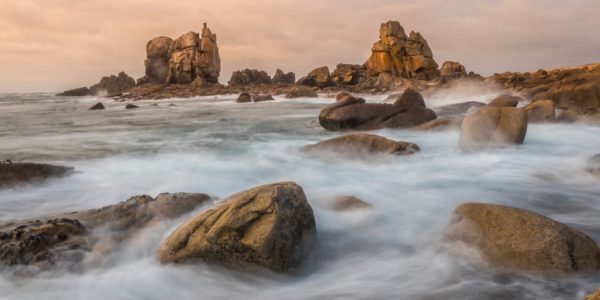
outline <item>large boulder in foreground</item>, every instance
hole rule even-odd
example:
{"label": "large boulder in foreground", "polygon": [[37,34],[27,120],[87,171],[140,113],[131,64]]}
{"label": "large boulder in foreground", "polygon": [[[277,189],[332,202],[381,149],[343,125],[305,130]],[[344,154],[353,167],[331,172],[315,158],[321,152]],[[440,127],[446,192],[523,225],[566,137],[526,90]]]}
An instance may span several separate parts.
{"label": "large boulder in foreground", "polygon": [[[107,257],[113,249],[142,231],[165,219],[176,218],[193,210],[197,207],[212,200],[208,195],[196,193],[162,193],[155,198],[145,195],[132,197],[125,202],[101,208],[47,217],[42,217],[35,220],[11,222],[0,226],[0,265],[21,266],[34,266],[38,269],[45,270],[57,265],[65,266],[71,269],[77,269],[84,262],[84,258],[89,257],[89,262]],[[101,230],[99,235],[95,230]]]}
{"label": "large boulder in foreground", "polygon": [[319,117],[319,121],[322,127],[328,130],[369,130],[385,128],[410,128],[432,120],[437,118],[435,114],[431,109],[426,108],[425,103],[421,95],[413,89],[407,89],[393,104],[375,103],[366,103],[364,99],[358,99],[351,96],[347,96],[341,100],[327,106],[321,110]]}
{"label": "large boulder in foreground", "polygon": [[459,141],[459,147],[464,150],[472,150],[493,147],[499,147],[516,144],[523,144],[526,133],[528,121],[527,114],[523,109],[511,107],[502,107],[486,106],[464,118],[461,127]]}
{"label": "large boulder in foreground", "polygon": [[215,207],[192,218],[180,226],[163,241],[157,253],[159,260],[164,263],[179,263],[201,261],[220,263],[236,268],[261,267],[280,272],[290,271],[302,265],[309,254],[315,233],[315,221],[312,209],[308,203],[301,187],[292,181],[259,186],[233,195]]}
{"label": "large boulder in foreground", "polygon": [[0,162],[0,188],[13,186],[18,184],[40,182],[52,178],[58,178],[67,176],[73,173],[74,171],[73,167],[58,166],[54,165],[33,163],[15,162],[6,161],[4,162]]}
{"label": "large boulder in foreground", "polygon": [[367,159],[384,155],[404,155],[413,154],[419,151],[419,147],[413,143],[391,140],[384,137],[372,134],[350,134],[330,139],[314,144],[303,147],[303,152],[316,156],[321,155],[339,158],[350,158]]}
{"label": "large boulder in foreground", "polygon": [[449,242],[462,244],[478,250],[485,262],[494,267],[509,270],[519,270],[550,275],[558,275],[577,272],[591,272],[597,270],[600,266],[600,251],[596,242],[583,233],[551,219],[529,211],[500,205],[479,203],[467,203],[459,206],[455,209],[451,223],[445,232],[445,239]]}

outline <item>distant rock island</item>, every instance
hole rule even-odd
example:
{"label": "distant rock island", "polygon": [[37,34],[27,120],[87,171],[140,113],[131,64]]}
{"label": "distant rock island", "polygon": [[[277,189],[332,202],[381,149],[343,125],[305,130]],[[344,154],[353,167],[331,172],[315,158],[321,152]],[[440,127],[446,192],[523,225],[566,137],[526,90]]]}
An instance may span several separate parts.
{"label": "distant rock island", "polygon": [[273,95],[285,94],[288,98],[314,96],[318,93],[352,92],[357,93],[381,93],[412,88],[420,92],[447,87],[458,81],[471,81],[502,89],[532,100],[550,99],[561,109],[576,109],[575,114],[597,114],[600,107],[600,64],[593,64],[576,67],[521,73],[506,72],[485,78],[472,72],[468,72],[463,65],[455,61],[447,61],[439,66],[427,41],[419,32],[411,31],[408,35],[399,21],[388,21],[380,25],[378,40],[372,45],[369,58],[362,64],[339,63],[332,72],[327,66],[317,67],[297,80],[295,74],[278,69],[272,78],[266,71],[246,68],[233,72],[227,86],[218,82],[221,70],[221,60],[216,36],[205,23],[200,34],[192,31],[184,34],[174,40],[163,36],[153,38],[146,44],[145,75],[136,80],[124,73],[105,77],[97,84],[63,92],[62,96],[80,96],[91,95],[113,97],[122,100],[157,99],[176,97],[189,97],[206,95],[247,93],[257,99]]}

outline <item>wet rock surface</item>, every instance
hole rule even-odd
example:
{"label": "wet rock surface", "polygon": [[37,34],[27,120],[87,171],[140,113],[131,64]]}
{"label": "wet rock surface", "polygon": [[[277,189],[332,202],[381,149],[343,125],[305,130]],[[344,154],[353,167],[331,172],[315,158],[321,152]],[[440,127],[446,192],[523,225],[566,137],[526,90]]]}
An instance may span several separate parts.
{"label": "wet rock surface", "polygon": [[74,173],[74,168],[47,164],[19,162],[3,161],[0,164],[0,189],[13,186],[20,184],[42,182],[47,179],[64,177]]}
{"label": "wet rock surface", "polygon": [[511,107],[496,107],[488,105],[471,114],[467,115],[463,120],[461,127],[459,141],[459,147],[463,150],[472,150],[499,147],[524,143],[528,123],[527,114],[523,109]]}
{"label": "wet rock surface", "polygon": [[330,139],[314,144],[306,146],[302,149],[304,153],[317,156],[321,155],[326,157],[354,159],[369,159],[384,155],[408,155],[416,153],[420,150],[416,144],[408,142],[391,140],[384,137],[372,134],[367,134],[360,133],[356,134],[350,134]]}

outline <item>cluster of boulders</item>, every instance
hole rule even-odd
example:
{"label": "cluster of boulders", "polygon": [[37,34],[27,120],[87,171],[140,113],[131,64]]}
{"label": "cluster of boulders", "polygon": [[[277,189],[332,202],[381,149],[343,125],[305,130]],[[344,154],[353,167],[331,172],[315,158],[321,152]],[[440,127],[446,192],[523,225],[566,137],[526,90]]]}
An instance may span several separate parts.
{"label": "cluster of boulders", "polygon": [[121,72],[117,75],[113,75],[102,77],[99,83],[93,85],[89,87],[83,87],[67,91],[57,94],[59,96],[104,96],[111,97],[120,95],[134,87],[135,87],[136,83],[135,79],[131,77],[124,72]]}
{"label": "cluster of boulders", "polygon": [[237,86],[260,85],[287,85],[294,84],[295,79],[295,75],[293,72],[285,73],[280,69],[277,69],[275,74],[272,79],[265,71],[253,69],[244,69],[233,72],[230,79],[228,83],[231,86]]}

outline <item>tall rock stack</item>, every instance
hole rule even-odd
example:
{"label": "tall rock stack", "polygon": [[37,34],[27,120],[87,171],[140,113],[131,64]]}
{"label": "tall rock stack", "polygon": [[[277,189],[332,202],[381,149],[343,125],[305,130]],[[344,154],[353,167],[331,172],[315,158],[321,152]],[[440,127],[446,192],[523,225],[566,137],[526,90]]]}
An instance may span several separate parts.
{"label": "tall rock stack", "polygon": [[396,21],[389,21],[386,23],[381,24],[379,39],[372,47],[372,53],[367,62],[367,70],[369,75],[373,76],[377,76],[381,84],[390,85],[396,78],[419,79],[427,80],[439,77],[438,65],[433,58],[432,52],[427,42],[420,34],[413,31],[407,36],[402,26]]}
{"label": "tall rock stack", "polygon": [[147,57],[145,61],[145,76],[140,79],[139,83],[173,83],[186,84],[191,83],[197,79],[211,83],[217,83],[220,72],[220,58],[218,48],[216,41],[216,34],[212,33],[205,22],[203,28],[201,35],[195,32],[190,32],[186,33],[174,40],[167,37],[157,37],[149,41],[146,47]]}

